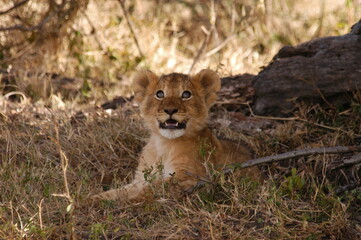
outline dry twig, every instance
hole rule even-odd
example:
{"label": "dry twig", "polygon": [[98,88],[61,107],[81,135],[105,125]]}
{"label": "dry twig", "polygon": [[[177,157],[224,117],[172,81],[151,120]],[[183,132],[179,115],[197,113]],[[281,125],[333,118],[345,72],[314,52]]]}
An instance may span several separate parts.
{"label": "dry twig", "polygon": [[287,118],[277,117],[261,116],[254,114],[254,113],[249,103],[250,102],[245,103],[238,103],[247,105],[250,111],[252,117],[258,118],[261,119],[277,120],[284,121],[300,121],[304,122],[308,124],[312,124],[312,125],[327,129],[335,131],[339,131],[344,133],[348,135],[351,134],[352,134],[355,136],[361,136],[361,135],[353,133],[351,133],[348,131],[341,129],[343,128],[338,128],[332,127],[325,125],[309,121],[310,120],[300,118],[298,117],[291,117]]}
{"label": "dry twig", "polygon": [[98,37],[98,32],[96,28],[90,18],[86,13],[84,10],[80,12],[85,16],[85,18],[90,26],[92,30],[90,31],[94,34],[94,38],[99,47],[102,51],[103,53],[105,50],[105,48],[104,48],[102,43],[101,42]]}
{"label": "dry twig", "polygon": [[17,3],[13,6],[8,9],[4,11],[0,11],[0,15],[2,15],[6,14],[15,9],[23,5],[29,1],[30,0],[24,0],[22,1]]}
{"label": "dry twig", "polygon": [[330,168],[332,170],[338,169],[340,168],[347,167],[353,165],[360,164],[361,162],[361,153],[360,153],[350,157],[352,158],[343,159],[339,162],[334,163]]}
{"label": "dry twig", "polygon": [[193,62],[190,68],[189,73],[191,73],[195,65],[199,60],[204,52],[204,51],[206,47],[210,41],[211,37],[212,36],[215,29],[215,25],[216,19],[214,2],[213,0],[211,3],[211,14],[210,21],[212,25],[211,26],[210,30],[206,30],[204,31],[206,35],[204,40],[200,48],[199,49],[197,54],[193,61]]}
{"label": "dry twig", "polygon": [[15,30],[24,31],[26,32],[38,30],[42,28],[53,16],[54,15],[49,15],[41,21],[41,22],[34,26],[28,27],[22,26],[24,25],[19,25],[19,24],[8,27],[0,27],[0,31],[10,31]]}
{"label": "dry twig", "polygon": [[69,221],[72,227],[71,227],[70,231],[72,238],[70,239],[77,239],[76,233],[75,233],[73,225],[73,220],[74,200],[71,195],[67,176],[67,172],[69,164],[69,161],[65,153],[63,152],[62,147],[60,141],[59,130],[57,124],[55,124],[55,131],[56,137],[55,139],[51,138],[52,140],[56,145],[60,156],[62,171],[64,187],[65,189],[65,193],[59,194],[52,194],[52,196],[61,197],[67,199],[69,203],[66,209],[66,210],[70,215],[70,219]]}
{"label": "dry twig", "polygon": [[361,146],[335,146],[337,147],[320,148],[316,148],[306,149],[288,152],[276,155],[268,156],[255,159],[247,161],[243,163],[238,163],[227,165],[226,169],[241,169],[250,167],[266,163],[269,163],[293,158],[302,157],[313,155],[328,154],[336,154],[356,152],[361,152]]}
{"label": "dry twig", "polygon": [[[267,163],[275,162],[283,160],[291,159],[299,157],[303,157],[312,155],[329,154],[336,154],[357,152],[361,152],[361,146],[335,146],[337,147],[320,148],[316,148],[306,149],[288,152],[276,155],[268,156],[254,159],[247,161],[243,163],[237,163],[226,165],[222,173],[228,174],[234,171],[234,170],[238,170],[255,166]],[[348,165],[353,165],[361,162],[361,154],[356,154],[355,156],[343,162]],[[201,180],[193,187],[186,191],[190,193],[203,186],[210,181],[205,181],[202,179],[196,178]]]}
{"label": "dry twig", "polygon": [[204,55],[205,58],[209,57],[216,53],[226,46],[230,41],[234,39],[236,35],[234,34],[228,37],[221,43],[214,48],[209,51],[206,53]]}
{"label": "dry twig", "polygon": [[54,140],[52,137],[52,141],[57,145],[57,149],[59,153],[61,162],[62,171],[63,175],[63,179],[65,191],[65,193],[61,194],[53,194],[53,196],[58,196],[65,197],[70,203],[71,205],[73,202],[73,200],[70,193],[68,180],[67,179],[67,171],[69,163],[68,159],[63,151],[61,146],[60,143],[59,131],[57,126],[55,124],[55,129],[56,137]]}
{"label": "dry twig", "polygon": [[120,3],[123,14],[126,20],[128,26],[132,35],[137,48],[139,52],[139,53],[143,59],[145,59],[144,54],[143,54],[141,49],[139,43],[130,21],[124,4],[124,0],[118,0],[119,4]]}

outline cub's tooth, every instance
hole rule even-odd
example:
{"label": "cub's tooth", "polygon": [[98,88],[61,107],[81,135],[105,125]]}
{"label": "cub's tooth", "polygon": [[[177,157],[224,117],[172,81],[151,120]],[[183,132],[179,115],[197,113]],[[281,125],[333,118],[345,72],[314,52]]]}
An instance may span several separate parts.
{"label": "cub's tooth", "polygon": [[178,126],[178,122],[176,122],[176,126]]}

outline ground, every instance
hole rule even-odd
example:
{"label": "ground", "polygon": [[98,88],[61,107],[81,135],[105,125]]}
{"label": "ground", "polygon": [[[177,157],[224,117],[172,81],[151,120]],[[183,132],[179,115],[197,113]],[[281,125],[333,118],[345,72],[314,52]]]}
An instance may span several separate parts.
{"label": "ground", "polygon": [[[256,74],[269,63],[282,46],[299,44],[319,37],[344,35],[350,31],[350,27],[360,18],[361,4],[357,1],[331,0],[203,1],[150,1],[146,0],[126,1],[123,10],[117,0],[82,0],[80,6],[69,0],[60,1],[40,0],[22,1],[21,5],[9,11],[15,5],[13,0],[4,0],[0,12],[0,239],[353,239],[361,239],[361,213],[360,164],[340,168],[340,162],[357,153],[313,155],[259,166],[266,180],[261,185],[250,180],[209,170],[210,182],[193,193],[177,199],[167,193],[166,186],[155,188],[156,201],[126,206],[111,201],[91,202],[88,197],[105,190],[117,187],[130,181],[140,151],[145,144],[148,134],[142,124],[137,107],[131,100],[132,91],[129,86],[133,74],[140,69],[149,68],[158,74],[174,72],[193,73],[205,68],[215,70],[223,77],[247,73]],[[351,101],[340,106],[300,105],[288,118],[274,118],[267,116],[256,116],[248,109],[253,92],[243,91],[233,95],[231,105],[224,100],[235,89],[245,89],[241,83],[224,89],[211,113],[210,123],[216,135],[247,143],[252,148],[257,158],[306,148],[361,145],[361,92],[355,92]],[[3,30],[7,27],[21,28],[26,30]],[[129,26],[124,13],[129,17]]]}
{"label": "ground", "polygon": [[[361,193],[359,187],[348,190],[338,190],[356,179],[361,171],[354,167],[344,168],[340,171],[330,171],[330,165],[342,157],[337,155],[322,155],[307,157],[261,166],[266,179],[262,185],[247,179],[210,171],[211,182],[194,193],[176,200],[165,191],[157,191],[157,201],[126,206],[107,201],[94,203],[88,199],[92,194],[124,184],[132,177],[132,170],[137,166],[137,157],[147,137],[147,133],[143,127],[136,108],[132,103],[124,104],[122,108],[113,111],[96,108],[85,110],[77,114],[64,110],[52,110],[44,106],[27,103],[14,103],[2,99],[1,103],[6,111],[1,114],[1,169],[0,238],[54,239],[64,238],[97,239],[147,239],[154,238],[187,239],[191,238],[210,239],[356,239],[360,236],[360,213]],[[247,135],[235,132],[221,126],[215,131],[220,135],[236,140],[246,141],[254,149],[258,156],[265,156],[303,148],[342,145],[355,145],[360,143],[360,103],[356,103],[345,113],[322,112],[319,106],[302,113],[307,117],[307,122],[294,120],[285,121],[267,120],[272,123]],[[313,123],[325,119],[321,126]]]}

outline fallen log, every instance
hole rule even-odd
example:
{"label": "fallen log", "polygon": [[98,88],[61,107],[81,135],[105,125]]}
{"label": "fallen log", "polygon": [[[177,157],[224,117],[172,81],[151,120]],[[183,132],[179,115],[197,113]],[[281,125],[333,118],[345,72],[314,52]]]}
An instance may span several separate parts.
{"label": "fallen log", "polygon": [[252,85],[255,91],[252,107],[255,114],[262,115],[284,116],[293,111],[296,107],[298,102],[319,103],[323,103],[333,108],[340,104],[347,103],[355,92],[361,89],[361,20],[351,28],[351,32],[342,36],[338,36],[321,38],[306,42],[296,46],[286,46],[281,49],[270,64],[254,77]]}

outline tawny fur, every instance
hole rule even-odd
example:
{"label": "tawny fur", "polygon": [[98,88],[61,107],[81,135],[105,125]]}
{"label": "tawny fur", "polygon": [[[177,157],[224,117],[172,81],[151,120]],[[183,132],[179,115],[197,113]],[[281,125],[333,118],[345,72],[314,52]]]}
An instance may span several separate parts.
{"label": "tawny fur", "polygon": [[[137,74],[134,81],[135,100],[139,103],[141,113],[147,127],[151,131],[151,136],[140,157],[133,181],[121,188],[110,190],[93,197],[97,199],[128,201],[137,201],[145,198],[150,188],[150,182],[146,175],[146,171],[154,173],[158,171],[158,176],[155,182],[173,182],[179,192],[186,192],[193,188],[199,180],[207,178],[205,162],[209,162],[219,170],[226,164],[246,161],[252,158],[251,153],[245,146],[235,144],[229,141],[219,140],[214,136],[206,124],[209,109],[216,100],[216,94],[220,87],[220,80],[217,74],[210,70],[204,70],[194,76],[174,73],[159,77],[150,71],[144,71]],[[181,123],[186,123],[186,127],[182,129],[162,129],[159,123],[163,123],[171,118]],[[256,167],[240,171],[241,174],[251,177],[257,181],[261,180],[260,173]],[[183,92],[188,90],[191,94],[190,98],[181,97]],[[176,113],[170,115],[164,109],[177,109]],[[157,97],[156,93],[160,90],[165,94],[162,98]]]}

